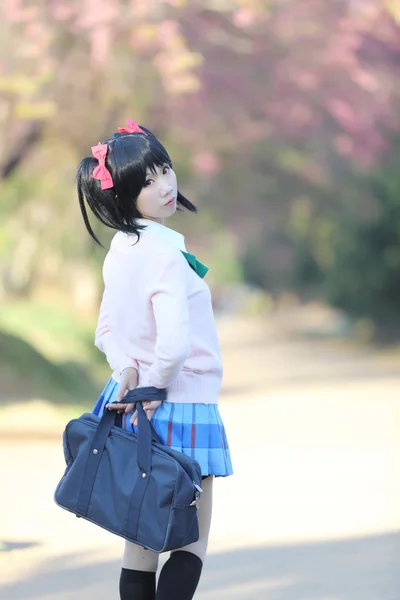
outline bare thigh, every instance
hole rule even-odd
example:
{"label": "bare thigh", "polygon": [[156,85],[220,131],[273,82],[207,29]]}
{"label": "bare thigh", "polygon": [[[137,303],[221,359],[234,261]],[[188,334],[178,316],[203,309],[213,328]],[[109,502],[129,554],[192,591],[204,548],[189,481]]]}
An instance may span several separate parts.
{"label": "bare thigh", "polygon": [[122,567],[126,569],[150,572],[156,572],[158,567],[159,554],[146,549],[136,544],[130,542],[126,540],[124,552],[122,560]]}
{"label": "bare thigh", "polygon": [[199,536],[199,540],[180,549],[181,550],[191,552],[200,558],[203,562],[206,555],[210,530],[212,513],[212,501],[214,476],[210,476],[202,481],[203,492],[201,496],[200,506],[198,511],[199,529],[200,534]]}

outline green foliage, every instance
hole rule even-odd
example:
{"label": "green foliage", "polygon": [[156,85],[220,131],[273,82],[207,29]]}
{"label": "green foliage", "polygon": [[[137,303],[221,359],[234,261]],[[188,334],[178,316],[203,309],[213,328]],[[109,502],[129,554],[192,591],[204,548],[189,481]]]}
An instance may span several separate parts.
{"label": "green foliage", "polygon": [[20,398],[27,399],[34,399],[39,398],[51,401],[56,404],[63,403],[69,404],[82,403],[88,404],[94,401],[99,389],[80,362],[71,362],[55,363],[49,360],[25,340],[10,334],[0,332],[0,373],[2,384],[0,395],[0,405]]}
{"label": "green foliage", "polygon": [[381,325],[398,322],[398,308],[400,301],[400,172],[398,168],[400,157],[400,141],[394,140],[391,155],[385,159],[384,165],[369,172],[349,171],[342,179],[344,183],[334,211],[321,204],[317,191],[314,199],[302,199],[299,203],[293,202],[287,229],[287,242],[293,254],[287,274],[286,285],[302,292],[312,289],[322,294],[327,301],[358,318],[368,318]]}
{"label": "green foliage", "polygon": [[0,318],[0,373],[2,384],[0,394],[0,402],[6,402],[21,396],[28,399],[38,398],[59,403],[80,403],[93,404],[110,373],[104,357],[93,345],[94,319],[78,317],[72,310],[64,306],[30,302],[19,302],[3,305]]}
{"label": "green foliage", "polygon": [[[275,230],[267,235],[255,234],[247,243],[243,258],[243,272],[246,280],[274,292],[290,289],[294,289],[302,295],[317,295],[356,318],[366,319],[386,329],[388,324],[395,326],[399,324],[398,308],[400,304],[400,169],[400,139],[393,139],[390,156],[386,156],[381,165],[367,171],[356,170],[350,163],[346,168],[341,167],[336,181],[323,186],[317,186],[302,195],[294,194],[286,212],[284,210]],[[334,200],[327,202],[328,192]]]}
{"label": "green foliage", "polygon": [[336,224],[331,237],[333,260],[324,275],[324,291],[328,301],[356,316],[371,317],[375,322],[384,323],[399,321],[398,310],[400,303],[400,176],[395,160],[392,164],[392,169],[386,167],[374,174],[365,177],[364,183],[376,202],[376,214],[366,219],[361,216],[356,220],[344,220]]}
{"label": "green foliage", "polygon": [[269,266],[268,253],[266,239],[255,236],[252,239],[248,240],[242,259],[242,267],[244,274],[245,280],[249,283],[258,287],[271,289],[273,286],[269,272]]}
{"label": "green foliage", "polygon": [[212,251],[207,257],[207,264],[210,270],[208,277],[209,282],[219,285],[225,285],[234,284],[242,281],[243,276],[241,266],[236,254],[234,240],[232,234],[227,231],[220,231],[214,235],[211,247]]}

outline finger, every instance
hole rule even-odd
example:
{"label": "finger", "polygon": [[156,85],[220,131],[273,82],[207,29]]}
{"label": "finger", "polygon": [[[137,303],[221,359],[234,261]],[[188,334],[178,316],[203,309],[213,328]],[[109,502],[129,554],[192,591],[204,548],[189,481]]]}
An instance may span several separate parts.
{"label": "finger", "polygon": [[125,412],[128,413],[134,410],[135,408],[135,403],[131,403],[126,405]]}
{"label": "finger", "polygon": [[120,402],[125,394],[126,389],[120,389],[116,396],[115,400],[116,402]]}
{"label": "finger", "polygon": [[145,411],[148,410],[154,410],[159,406],[159,402],[157,401],[146,401],[146,403],[142,403],[145,405],[143,407]]}
{"label": "finger", "polygon": [[117,401],[115,402],[120,402],[124,396],[127,391],[126,387],[121,385],[115,399]]}
{"label": "finger", "polygon": [[150,410],[148,410],[146,411],[146,415],[149,421],[151,420],[154,413],[154,409]]}
{"label": "finger", "polygon": [[150,401],[147,406],[144,407],[145,412],[147,412],[149,410],[153,411],[153,412],[159,407],[161,403],[158,401]]}
{"label": "finger", "polygon": [[126,403],[111,403],[105,406],[110,410],[116,410],[118,411],[125,410],[126,405],[127,407]]}
{"label": "finger", "polygon": [[134,424],[132,425],[137,426],[138,422],[138,413],[139,412],[135,411],[132,416],[130,420],[131,424]]}

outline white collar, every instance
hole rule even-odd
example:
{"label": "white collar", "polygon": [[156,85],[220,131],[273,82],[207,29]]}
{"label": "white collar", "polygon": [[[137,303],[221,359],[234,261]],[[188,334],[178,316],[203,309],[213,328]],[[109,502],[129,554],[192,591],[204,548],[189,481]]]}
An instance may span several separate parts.
{"label": "white collar", "polygon": [[160,237],[183,252],[186,252],[185,239],[183,235],[155,221],[150,220],[148,219],[140,218],[135,221],[140,225],[145,225],[147,229],[141,230],[141,234],[151,233]]}

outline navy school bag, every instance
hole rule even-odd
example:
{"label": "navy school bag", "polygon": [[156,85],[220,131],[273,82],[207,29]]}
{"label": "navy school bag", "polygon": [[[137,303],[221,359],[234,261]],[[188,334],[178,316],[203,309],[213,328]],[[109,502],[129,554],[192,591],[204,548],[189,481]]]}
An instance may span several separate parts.
{"label": "navy school bag", "polygon": [[166,391],[151,387],[132,389],[124,398],[127,403],[136,402],[138,413],[138,434],[126,431],[115,424],[118,417],[116,411],[105,410],[101,418],[89,413],[70,421],[66,426],[63,436],[63,447],[67,466],[64,474],[55,491],[55,502],[61,507],[113,533],[153,551],[162,552],[178,549],[199,539],[197,510],[201,492],[201,467],[194,459],[161,444],[151,423],[147,418],[141,404],[142,400],[166,400]]}

